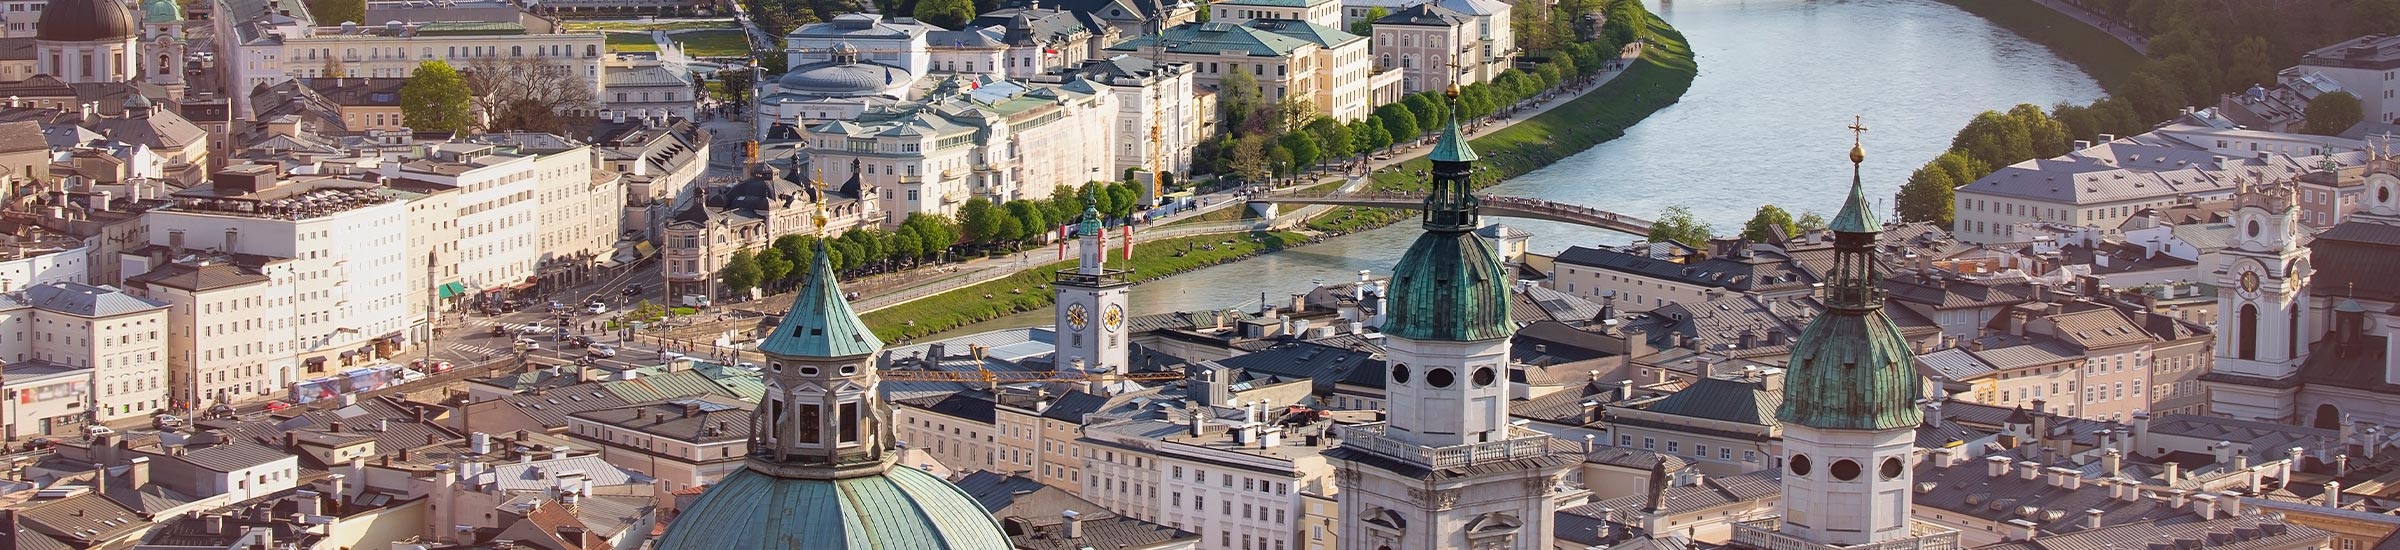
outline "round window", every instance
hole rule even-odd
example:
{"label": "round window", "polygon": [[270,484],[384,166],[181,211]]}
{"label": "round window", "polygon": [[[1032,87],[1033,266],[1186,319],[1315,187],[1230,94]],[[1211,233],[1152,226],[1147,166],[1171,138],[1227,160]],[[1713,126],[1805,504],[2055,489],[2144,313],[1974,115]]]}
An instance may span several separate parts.
{"label": "round window", "polygon": [[1897,457],[1888,457],[1882,461],[1879,470],[1879,474],[1883,480],[1891,480],[1899,477],[1903,474],[1904,466],[1901,460]]}
{"label": "round window", "polygon": [[1855,480],[1862,472],[1862,467],[1858,462],[1847,459],[1842,459],[1833,464],[1829,470],[1836,479],[1844,481]]}
{"label": "round window", "polygon": [[1427,373],[1427,380],[1428,384],[1435,388],[1446,388],[1455,383],[1455,375],[1450,369],[1442,368],[1438,368],[1432,370]]}
{"label": "round window", "polygon": [[856,365],[845,365],[840,368],[842,376],[848,376],[857,374],[858,368]]}
{"label": "round window", "polygon": [[773,372],[779,373],[783,371],[783,366],[778,362],[770,362],[770,367]]}
{"label": "round window", "polygon": [[1813,465],[1811,459],[1803,454],[1796,454],[1791,456],[1788,462],[1790,470],[1795,476],[1806,477],[1811,473]]}
{"label": "round window", "polygon": [[1477,369],[1472,376],[1472,380],[1477,387],[1487,387],[1496,382],[1496,373],[1493,368],[1486,366]]}
{"label": "round window", "polygon": [[2391,201],[2391,189],[2388,187],[2382,187],[2377,189],[2377,201],[2387,203]]}
{"label": "round window", "polygon": [[1395,383],[1404,384],[1408,383],[1410,379],[1410,370],[1404,365],[1396,364],[1391,367],[1390,375],[1391,381]]}
{"label": "round window", "polygon": [[2247,228],[2247,234],[2251,237],[2258,237],[2261,233],[2261,226],[2257,220],[2248,221]]}
{"label": "round window", "polygon": [[819,368],[812,366],[804,366],[799,369],[802,376],[815,376],[819,374]]}

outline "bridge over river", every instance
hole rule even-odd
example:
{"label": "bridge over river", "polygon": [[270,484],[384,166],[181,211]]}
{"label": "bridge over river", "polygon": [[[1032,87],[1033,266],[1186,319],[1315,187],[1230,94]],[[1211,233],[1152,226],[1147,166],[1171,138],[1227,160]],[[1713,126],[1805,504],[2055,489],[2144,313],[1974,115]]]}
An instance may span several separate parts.
{"label": "bridge over river", "polygon": [[[1573,224],[1636,235],[1646,235],[1652,225],[1651,221],[1579,205],[1529,198],[1479,194],[1481,215],[1535,219]],[[1376,192],[1292,192],[1255,195],[1246,199],[1249,203],[1272,205],[1284,204],[1346,206],[1409,209],[1422,209],[1425,197],[1419,194]]]}

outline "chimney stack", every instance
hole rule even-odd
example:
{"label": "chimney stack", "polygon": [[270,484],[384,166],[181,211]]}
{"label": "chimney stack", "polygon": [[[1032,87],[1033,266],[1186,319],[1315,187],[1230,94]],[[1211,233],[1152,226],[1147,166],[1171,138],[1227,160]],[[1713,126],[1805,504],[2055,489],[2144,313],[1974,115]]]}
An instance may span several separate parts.
{"label": "chimney stack", "polygon": [[1062,528],[1062,533],[1064,537],[1070,540],[1077,540],[1083,538],[1083,534],[1081,521],[1077,512],[1073,510],[1065,510],[1060,513],[1063,519]]}
{"label": "chimney stack", "polygon": [[128,461],[127,482],[130,487],[137,490],[148,485],[150,481],[150,458],[141,456],[135,456]]}
{"label": "chimney stack", "polygon": [[2333,508],[2340,508],[2342,505],[2342,495],[2341,497],[2342,483],[2338,480],[2329,481],[2324,484],[2324,490],[2323,501],[2325,506]]}
{"label": "chimney stack", "polygon": [[2098,529],[2103,527],[2103,521],[2104,511],[2097,509],[2085,509],[2084,529]]}

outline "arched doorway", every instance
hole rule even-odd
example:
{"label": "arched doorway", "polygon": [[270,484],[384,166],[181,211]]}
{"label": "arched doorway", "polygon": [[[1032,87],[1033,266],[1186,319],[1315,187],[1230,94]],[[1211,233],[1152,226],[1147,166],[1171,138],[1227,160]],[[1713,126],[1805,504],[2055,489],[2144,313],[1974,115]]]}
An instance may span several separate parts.
{"label": "arched doorway", "polygon": [[2236,349],[2236,357],[2245,360],[2256,360],[2259,314],[2254,304],[2244,304],[2240,310],[2237,321],[2239,326],[2237,334]]}
{"label": "arched doorway", "polygon": [[2339,410],[2335,405],[2329,403],[2318,406],[2311,426],[2316,428],[2338,430],[2340,426],[2341,414]]}

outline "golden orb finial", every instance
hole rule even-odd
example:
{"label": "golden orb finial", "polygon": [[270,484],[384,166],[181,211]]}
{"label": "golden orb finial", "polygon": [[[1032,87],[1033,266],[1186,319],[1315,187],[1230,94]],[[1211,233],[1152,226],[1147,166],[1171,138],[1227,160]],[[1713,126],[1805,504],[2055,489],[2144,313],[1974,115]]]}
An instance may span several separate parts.
{"label": "golden orb finial", "polygon": [[811,182],[816,190],[816,198],[815,211],[812,218],[815,227],[821,235],[828,223],[825,204],[829,199],[825,192],[825,186],[822,177],[822,168],[813,166],[815,174]]}
{"label": "golden orb finial", "polygon": [[1860,138],[1867,129],[1863,124],[1863,116],[1854,116],[1854,124],[1847,127],[1854,133],[1854,143],[1849,155],[1854,164],[1863,163],[1865,156],[1865,152]]}

